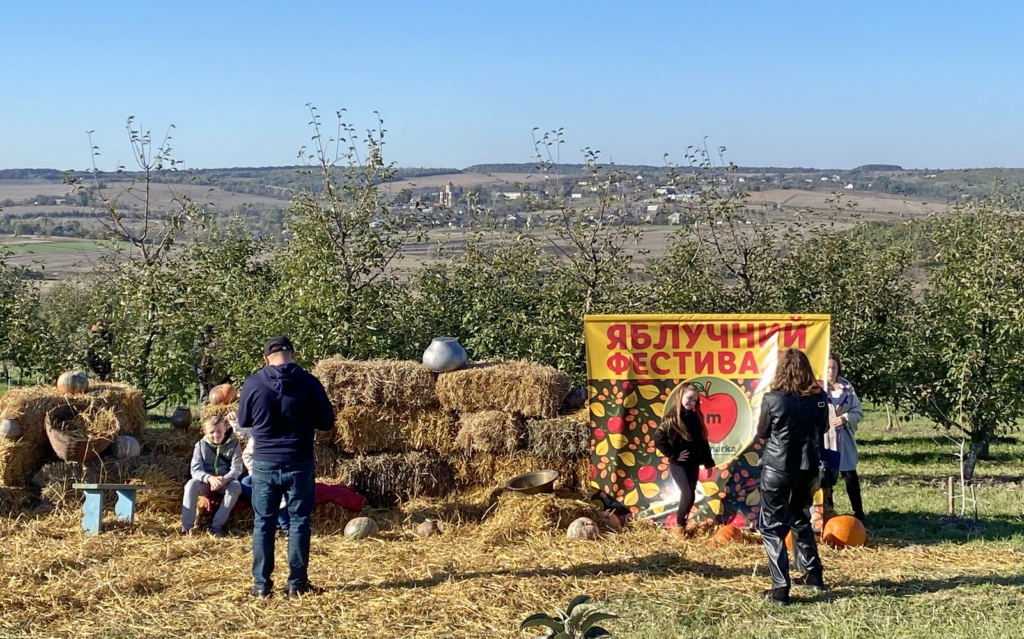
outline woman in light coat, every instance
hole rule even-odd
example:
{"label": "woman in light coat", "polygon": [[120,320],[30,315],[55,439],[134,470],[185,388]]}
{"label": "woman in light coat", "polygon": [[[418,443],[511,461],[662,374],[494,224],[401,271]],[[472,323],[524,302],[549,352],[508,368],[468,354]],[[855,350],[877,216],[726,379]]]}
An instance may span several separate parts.
{"label": "woman in light coat", "polygon": [[825,464],[825,479],[822,483],[825,495],[825,504],[828,509],[833,509],[833,486],[837,483],[834,473],[837,469],[845,483],[848,496],[856,518],[864,520],[864,512],[859,479],[857,473],[858,453],[855,435],[858,426],[863,417],[863,408],[851,383],[841,376],[841,367],[837,358],[833,356],[829,359],[827,388],[829,401],[830,427],[824,437],[825,459],[834,461]]}

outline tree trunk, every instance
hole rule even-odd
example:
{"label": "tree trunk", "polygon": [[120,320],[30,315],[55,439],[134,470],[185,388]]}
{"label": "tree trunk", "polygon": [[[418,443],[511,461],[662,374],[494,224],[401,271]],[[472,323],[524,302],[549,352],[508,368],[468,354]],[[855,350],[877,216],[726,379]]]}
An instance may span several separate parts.
{"label": "tree trunk", "polygon": [[972,439],[970,447],[965,456],[964,463],[964,479],[970,481],[973,477],[976,465],[979,460],[986,457],[992,435],[990,434],[981,435],[979,439]]}

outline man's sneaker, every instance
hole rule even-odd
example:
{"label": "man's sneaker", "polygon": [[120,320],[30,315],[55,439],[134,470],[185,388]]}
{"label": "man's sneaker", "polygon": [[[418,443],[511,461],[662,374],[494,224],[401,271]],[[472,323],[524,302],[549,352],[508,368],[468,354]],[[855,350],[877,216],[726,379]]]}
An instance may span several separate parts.
{"label": "man's sneaker", "polygon": [[814,572],[809,572],[801,577],[796,577],[791,582],[795,585],[804,587],[816,592],[823,592],[829,590],[823,581],[823,577],[821,571],[812,571]]}
{"label": "man's sneaker", "polygon": [[309,595],[319,595],[324,593],[326,589],[319,587],[307,582],[306,584],[299,586],[288,586],[288,597],[291,598],[299,597]]}
{"label": "man's sneaker", "polygon": [[217,528],[210,529],[210,534],[215,537],[220,538],[225,538],[229,536],[223,529]]}
{"label": "man's sneaker", "polygon": [[773,588],[762,592],[762,596],[770,601],[777,606],[784,607],[790,605],[789,590],[788,586],[781,588]]}
{"label": "man's sneaker", "polygon": [[267,598],[271,597],[272,593],[272,588],[268,586],[261,587],[259,586],[253,586],[249,592],[250,596],[260,598]]}

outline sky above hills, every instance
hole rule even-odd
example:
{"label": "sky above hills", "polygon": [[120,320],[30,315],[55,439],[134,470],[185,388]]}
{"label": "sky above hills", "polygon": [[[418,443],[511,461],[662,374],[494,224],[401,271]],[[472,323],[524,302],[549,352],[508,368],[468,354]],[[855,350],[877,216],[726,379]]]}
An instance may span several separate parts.
{"label": "sky above hills", "polygon": [[237,1],[154,3],[108,1],[93,3],[59,1],[5,4],[0,22],[0,168],[43,167],[81,170],[90,167],[88,129],[100,148],[99,169],[133,166],[123,123],[129,115],[159,136],[173,123],[173,154],[191,168],[295,164],[298,149],[310,141],[308,102],[329,122],[339,108],[360,130],[374,125],[377,110],[387,131],[386,158],[403,166],[463,167],[482,162],[529,162],[534,155],[531,130],[565,128],[562,161],[579,162],[583,146],[599,149],[604,162],[660,164],[665,153],[682,163],[687,145],[727,146],[727,159],[746,166],[806,166],[844,169],[871,162],[935,168],[1024,166],[1024,84],[1018,79],[1024,63],[1024,3],[880,2],[843,3],[522,1],[513,3],[437,2]]}

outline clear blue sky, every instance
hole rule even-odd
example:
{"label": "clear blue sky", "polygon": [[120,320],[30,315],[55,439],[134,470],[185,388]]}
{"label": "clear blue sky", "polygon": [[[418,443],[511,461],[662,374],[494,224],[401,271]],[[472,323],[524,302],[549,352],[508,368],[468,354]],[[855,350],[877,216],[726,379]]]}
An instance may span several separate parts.
{"label": "clear blue sky", "polygon": [[314,103],[325,117],[345,107],[351,120],[365,129],[379,110],[388,131],[386,158],[404,166],[463,166],[483,162],[529,162],[532,156],[531,129],[566,128],[565,161],[579,161],[578,149],[589,145],[614,162],[659,164],[665,152],[680,161],[686,146],[703,140],[729,147],[728,158],[739,164],[847,168],[866,163],[893,163],[911,167],[1024,166],[1024,3],[1016,2],[680,2],[407,2],[283,1],[71,2],[4,2],[0,33],[0,167],[88,168],[90,160],[85,130],[94,130],[104,170],[129,159],[123,124],[129,114],[155,133],[175,124],[175,155],[191,167],[290,165],[309,138],[307,103]]}

